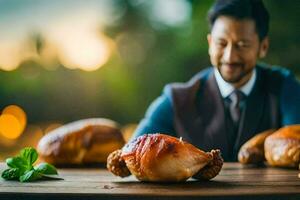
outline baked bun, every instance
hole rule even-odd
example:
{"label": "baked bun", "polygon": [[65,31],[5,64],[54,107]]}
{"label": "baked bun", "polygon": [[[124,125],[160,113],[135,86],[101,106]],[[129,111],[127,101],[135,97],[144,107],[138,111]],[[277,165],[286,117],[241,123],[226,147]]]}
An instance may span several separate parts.
{"label": "baked bun", "polygon": [[265,139],[275,131],[275,129],[271,129],[262,132],[256,135],[249,140],[244,144],[242,146],[239,151],[238,156],[238,161],[243,164],[259,164],[264,162],[265,160],[264,149],[264,145]]}
{"label": "baked bun", "polygon": [[287,126],[280,129],[275,132],[271,135],[266,138],[264,146],[265,150],[265,155],[266,159],[271,166],[288,167],[298,167],[300,162],[300,125],[290,125],[292,126]]}
{"label": "baked bun", "polygon": [[93,118],[89,119],[86,119],[73,122],[60,127],[50,132],[41,139],[38,144],[37,149],[41,159],[52,164],[61,165],[97,163],[105,163],[109,154],[114,151],[122,147],[125,143],[117,123],[108,119],[100,118]]}

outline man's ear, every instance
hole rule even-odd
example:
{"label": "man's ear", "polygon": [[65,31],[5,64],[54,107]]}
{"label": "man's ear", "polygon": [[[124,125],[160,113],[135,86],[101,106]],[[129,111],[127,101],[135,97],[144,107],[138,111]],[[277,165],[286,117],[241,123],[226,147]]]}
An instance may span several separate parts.
{"label": "man's ear", "polygon": [[210,50],[211,42],[212,38],[211,40],[211,34],[207,34],[208,48],[208,52],[210,55]]}
{"label": "man's ear", "polygon": [[209,46],[211,42],[211,34],[207,34],[207,38],[208,44]]}
{"label": "man's ear", "polygon": [[269,39],[270,38],[266,37],[261,41],[259,52],[259,58],[264,58],[267,54],[269,47]]}

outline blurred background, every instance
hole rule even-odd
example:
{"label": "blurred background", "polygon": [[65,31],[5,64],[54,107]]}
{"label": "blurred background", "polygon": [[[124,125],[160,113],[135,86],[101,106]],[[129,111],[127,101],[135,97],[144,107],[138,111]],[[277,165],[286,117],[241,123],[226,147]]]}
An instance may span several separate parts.
{"label": "blurred background", "polygon": [[[41,137],[49,131],[66,123],[84,118],[101,117],[108,118],[116,121],[126,130],[133,130],[134,126],[143,116],[147,107],[161,92],[164,85],[170,82],[181,82],[186,81],[200,70],[210,65],[207,50],[206,36],[209,30],[206,19],[206,14],[213,0],[94,0],[0,0],[0,160],[13,155],[23,147],[28,146],[35,146]],[[263,62],[287,67],[300,77],[300,64],[300,24],[299,19],[300,1],[290,0],[281,1],[265,0],[266,5],[271,15],[270,37],[271,45],[268,56]]]}

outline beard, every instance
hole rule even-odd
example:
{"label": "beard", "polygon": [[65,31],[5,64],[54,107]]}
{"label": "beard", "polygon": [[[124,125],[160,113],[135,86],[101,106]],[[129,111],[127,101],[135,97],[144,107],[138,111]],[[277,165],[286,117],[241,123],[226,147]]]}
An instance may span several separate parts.
{"label": "beard", "polygon": [[237,64],[229,65],[223,64],[218,67],[218,70],[222,78],[227,82],[231,84],[236,84],[241,82],[247,77],[249,77],[253,70],[253,68],[246,68],[245,65],[241,64]]}

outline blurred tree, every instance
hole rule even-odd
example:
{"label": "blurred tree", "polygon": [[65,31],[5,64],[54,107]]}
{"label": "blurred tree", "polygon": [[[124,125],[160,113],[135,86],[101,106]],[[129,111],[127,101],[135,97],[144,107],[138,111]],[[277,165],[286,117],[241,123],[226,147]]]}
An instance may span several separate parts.
{"label": "blurred tree", "polygon": [[[205,15],[213,1],[209,0],[194,1],[196,0],[185,1],[188,9],[191,5],[191,15],[184,23],[177,26],[172,26],[165,24],[156,25],[150,15],[153,4],[158,1],[125,1],[117,0],[113,2],[122,12],[121,17],[114,24],[99,29],[99,34],[103,32],[115,41],[116,48],[108,62],[102,67],[96,71],[90,72],[85,72],[78,69],[72,70],[67,69],[58,62],[54,62],[53,70],[44,69],[42,59],[34,58],[22,62],[17,70],[9,72],[0,71],[0,109],[10,104],[17,104],[24,108],[28,115],[29,123],[36,123],[54,120],[64,122],[91,117],[107,117],[123,124],[137,122],[142,118],[149,103],[161,93],[164,85],[170,82],[180,82],[188,80],[193,74],[210,65],[207,49],[206,36],[209,30]],[[300,49],[298,10],[300,9],[300,1],[288,0],[284,1],[265,1],[271,15],[271,30],[270,34],[271,46],[268,57],[262,61],[287,67],[299,75],[300,70],[297,66],[300,60],[298,53]],[[41,33],[32,32],[36,33],[29,37],[39,54],[45,47],[46,36]]]}

